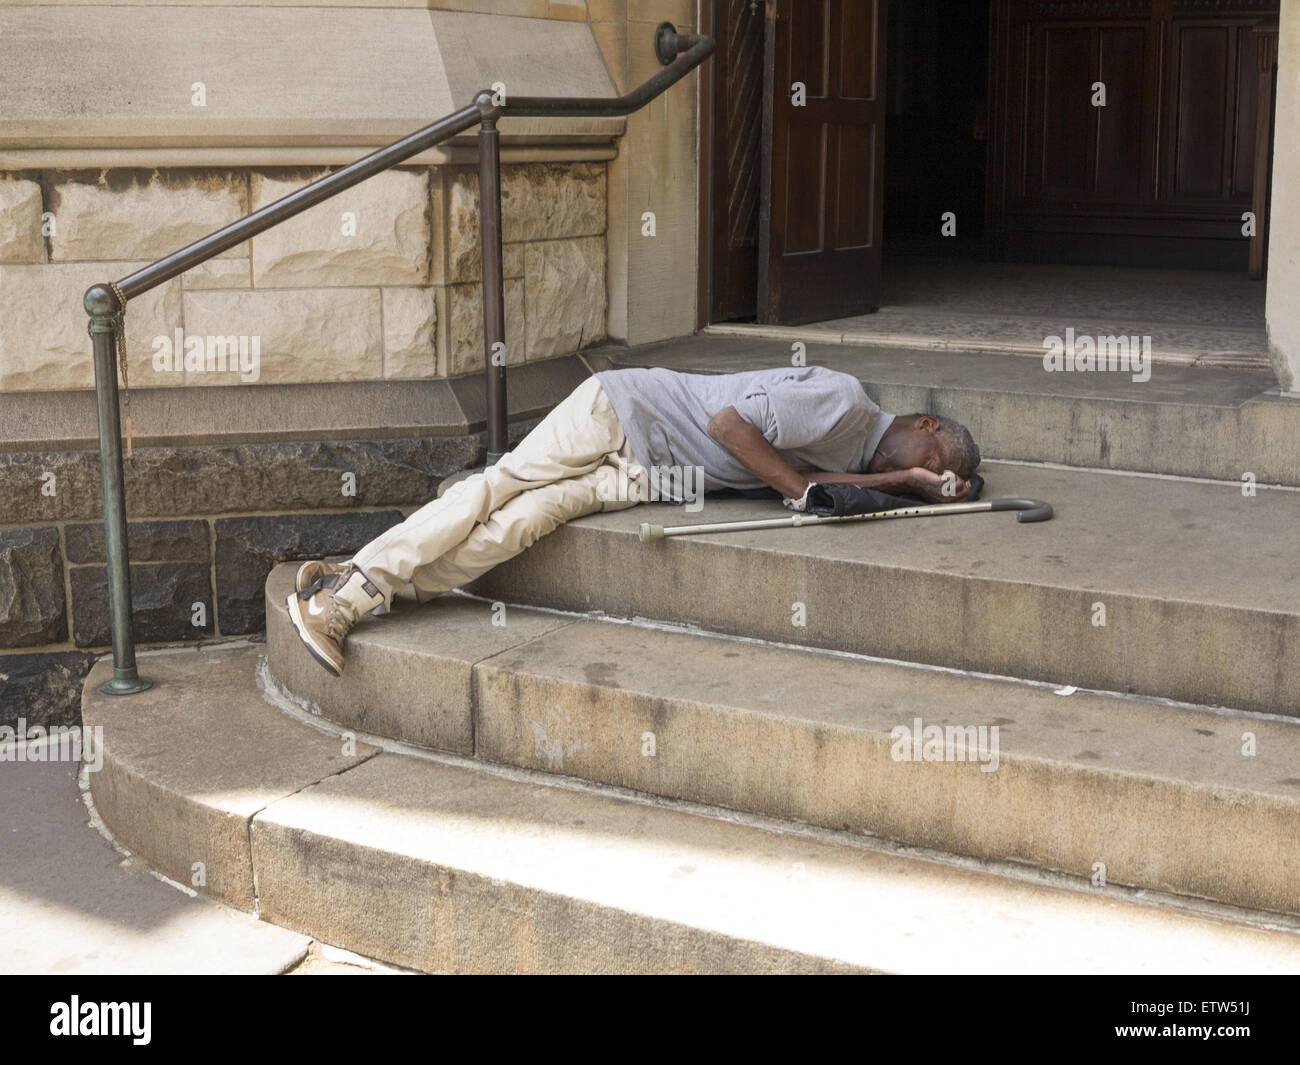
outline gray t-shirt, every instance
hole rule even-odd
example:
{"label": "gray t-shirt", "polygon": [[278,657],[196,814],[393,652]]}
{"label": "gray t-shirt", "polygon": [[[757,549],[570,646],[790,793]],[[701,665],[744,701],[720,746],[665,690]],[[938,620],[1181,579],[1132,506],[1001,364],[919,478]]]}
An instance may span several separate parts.
{"label": "gray t-shirt", "polygon": [[830,472],[864,472],[894,416],[881,411],[854,376],[814,365],[731,374],[688,374],[661,368],[628,368],[597,373],[638,461],[647,468],[701,467],[704,475],[704,491],[761,489],[765,485],[706,433],[710,418],[730,406],[757,428],[792,467]]}

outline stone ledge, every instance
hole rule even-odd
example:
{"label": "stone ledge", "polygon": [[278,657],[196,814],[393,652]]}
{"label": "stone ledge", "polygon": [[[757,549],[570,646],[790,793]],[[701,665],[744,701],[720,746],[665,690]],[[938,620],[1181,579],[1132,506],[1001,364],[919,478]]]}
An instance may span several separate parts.
{"label": "stone ledge", "polygon": [[[73,6],[0,7],[0,59],[13,92],[0,119],[0,147],[61,149],[143,147],[318,145],[322,142],[386,145],[470,103],[476,92],[504,79],[513,94],[600,97],[616,95],[591,29],[583,22],[426,10],[289,7],[244,8],[236,22],[220,6],[121,7],[99,21],[95,49],[85,47],[86,8]],[[617,138],[625,128],[624,119],[548,119],[505,119],[502,136]],[[203,105],[194,103],[195,82],[204,83]],[[166,56],[165,63],[142,63],[140,56]],[[68,101],[89,101],[79,111]]]}
{"label": "stone ledge", "polygon": [[[389,440],[287,441],[268,444],[226,444],[138,449],[124,468],[127,514],[134,517],[191,517],[247,513],[421,505],[433,497],[442,478],[481,461],[483,446],[477,435],[428,439],[408,437]],[[101,517],[99,458],[96,452],[0,453],[0,512],[7,524],[47,524],[60,521],[91,521]]]}
{"label": "stone ledge", "polygon": [[[392,438],[409,436],[452,437],[480,432],[485,426],[484,378],[481,372],[453,379],[208,386],[203,388],[131,389],[135,448],[264,441],[341,440]],[[94,392],[83,390],[0,394],[0,453],[98,449]],[[544,413],[568,395],[589,374],[579,357],[568,356],[511,369],[508,381],[508,407],[511,420],[527,419]]]}
{"label": "stone ledge", "polygon": [[268,660],[276,681],[314,712],[344,726],[432,748],[474,754],[473,670],[480,662],[554,630],[571,626],[574,619],[512,606],[505,626],[495,622],[492,606],[484,601],[450,595],[440,598],[436,607],[428,609],[399,598],[388,614],[363,616],[347,640],[347,667],[342,678],[326,672],[304,649],[288,617],[286,601],[292,590],[296,565],[283,565],[271,571],[264,584]]}
{"label": "stone ledge", "polygon": [[[97,686],[110,675],[111,662],[99,662],[85,682],[82,709],[86,727],[102,726],[106,741],[104,766],[90,777],[97,810],[114,835],[155,867],[183,883],[191,883],[193,861],[204,861],[206,877],[205,893],[251,911],[255,893],[249,842],[249,823],[255,814],[276,800],[373,756],[377,749],[358,743],[355,754],[345,752],[338,741],[272,710],[257,698],[253,677],[259,655],[257,648],[237,647],[216,652],[226,669],[206,673],[211,657],[189,651],[141,657],[140,672],[156,682],[151,690],[129,698],[103,696]],[[238,759],[228,757],[231,743],[242,752]]]}
{"label": "stone ledge", "polygon": [[[1273,490],[1246,499],[1237,486],[991,462],[985,498],[1017,496],[1047,500],[1057,509],[1053,521],[1023,526],[1005,514],[975,514],[819,528],[748,530],[643,543],[637,529],[646,520],[668,525],[773,518],[773,502],[710,496],[697,514],[660,504],[595,514],[567,523],[466,587],[490,599],[692,624],[718,632],[944,667],[1300,718],[1300,576],[1289,563],[1300,518],[1300,493]],[[792,604],[804,604],[803,625],[792,623]],[[1092,622],[1099,601],[1106,609],[1105,625]]]}
{"label": "stone ledge", "polygon": [[[371,139],[321,136],[313,143],[273,146],[222,146],[200,145],[181,147],[125,146],[108,148],[7,148],[0,144],[0,171],[59,170],[74,168],[182,169],[223,167],[256,168],[287,167],[332,167],[350,164],[367,155],[367,149],[380,147],[387,143]],[[501,148],[502,165],[544,162],[606,162],[617,157],[618,149],[604,137],[581,136],[557,142],[553,139],[521,137]],[[477,165],[477,145],[449,143],[413,156],[402,165]]]}
{"label": "stone ledge", "polygon": [[[470,753],[480,760],[833,830],[844,830],[981,859],[1024,862],[1088,879],[1094,861],[1105,860],[1109,883],[1216,899],[1235,905],[1300,914],[1300,892],[1291,871],[1300,860],[1300,846],[1285,826],[1300,816],[1300,784],[1290,774],[1300,752],[1300,732],[1286,722],[1228,717],[1210,710],[1081,691],[1063,699],[1046,686],[725,639],[703,631],[673,631],[535,611],[452,595],[361,622],[349,637],[343,678],[323,671],[300,644],[285,607],[294,569],[284,565],[267,580],[267,657],[272,676],[303,706],[341,726],[407,743]],[[915,715],[942,728],[936,741],[947,757],[921,759],[919,746],[900,759],[896,727],[915,736]],[[1257,735],[1258,754],[1241,756],[1241,728]],[[791,692],[817,692],[814,699],[790,698]]]}

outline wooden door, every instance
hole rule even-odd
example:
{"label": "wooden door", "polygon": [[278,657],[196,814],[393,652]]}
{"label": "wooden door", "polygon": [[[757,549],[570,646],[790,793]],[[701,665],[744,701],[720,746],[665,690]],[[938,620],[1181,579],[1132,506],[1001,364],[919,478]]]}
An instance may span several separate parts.
{"label": "wooden door", "polygon": [[765,323],[797,323],[864,313],[879,305],[885,100],[885,0],[767,0],[758,273],[758,318]]}
{"label": "wooden door", "polygon": [[760,190],[765,17],[763,4],[750,0],[714,0],[712,30],[717,46],[709,71],[713,75],[711,216],[712,256],[709,321],[723,321],[755,315],[757,306],[759,206]]}
{"label": "wooden door", "polygon": [[1153,0],[1149,2],[996,0],[993,5],[993,157],[987,229],[994,257],[1018,260],[1244,270],[1250,253],[1241,217],[1251,206],[1255,186],[1260,79],[1256,27],[1278,10],[1278,0]]}

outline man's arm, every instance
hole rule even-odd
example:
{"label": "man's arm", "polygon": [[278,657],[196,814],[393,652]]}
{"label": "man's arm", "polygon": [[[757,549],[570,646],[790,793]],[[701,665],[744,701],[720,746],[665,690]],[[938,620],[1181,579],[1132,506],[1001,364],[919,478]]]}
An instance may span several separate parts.
{"label": "man's arm", "polygon": [[922,469],[893,471],[877,474],[857,474],[838,472],[815,472],[811,479],[789,465],[756,427],[741,416],[734,407],[729,407],[711,417],[707,427],[709,435],[732,455],[751,473],[787,498],[797,499],[802,497],[813,479],[821,483],[841,482],[896,494],[913,494],[938,502],[952,501],[953,496],[944,496],[941,491],[943,477]]}

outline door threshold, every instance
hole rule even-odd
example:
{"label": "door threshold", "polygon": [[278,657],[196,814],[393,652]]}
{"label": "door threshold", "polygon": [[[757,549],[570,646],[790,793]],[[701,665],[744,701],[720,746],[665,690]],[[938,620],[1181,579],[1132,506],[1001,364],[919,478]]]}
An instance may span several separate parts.
{"label": "door threshold", "polygon": [[868,325],[860,318],[792,326],[751,323],[715,323],[700,331],[707,335],[775,339],[850,346],[936,351],[983,352],[1021,355],[1043,360],[1053,337],[1065,348],[1071,339],[1080,358],[1086,353],[1085,338],[1094,345],[1110,336],[1149,338],[1150,361],[1155,364],[1238,369],[1272,369],[1263,331],[1206,327],[1166,326],[1159,324],[1131,327],[1129,333],[1113,332],[1084,322],[1064,336],[1057,335],[1061,325],[1054,323],[1038,332],[1022,321],[1009,325],[1003,320],[955,320],[957,316],[928,316],[924,323],[902,322],[903,315],[880,312],[870,317],[880,322],[879,326]]}

